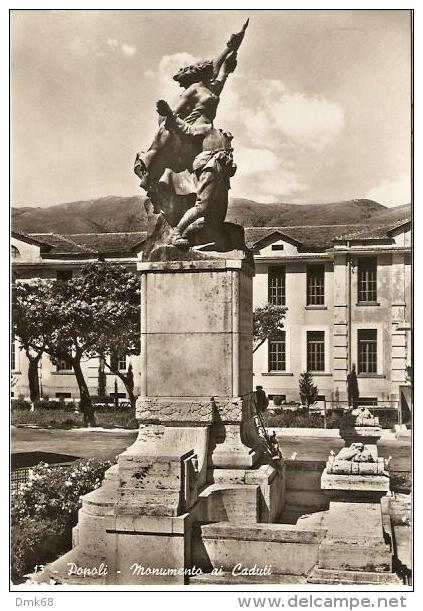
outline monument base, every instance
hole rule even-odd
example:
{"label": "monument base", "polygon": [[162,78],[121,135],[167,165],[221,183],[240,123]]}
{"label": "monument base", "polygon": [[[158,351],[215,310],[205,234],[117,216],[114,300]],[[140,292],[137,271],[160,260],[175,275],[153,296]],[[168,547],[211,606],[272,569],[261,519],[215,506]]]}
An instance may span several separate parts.
{"label": "monument base", "polygon": [[[266,442],[259,434],[254,418],[256,414],[252,393],[252,269],[243,253],[238,251],[236,259],[208,258],[203,252],[198,260],[150,261],[139,263],[141,278],[141,395],[137,401],[136,414],[140,427],[136,442],[118,457],[118,464],[108,471],[101,487],[83,498],[78,523],[74,530],[74,550],[51,565],[37,579],[50,576],[61,583],[79,579],[81,584],[100,583],[116,585],[186,584],[192,566],[192,527],[205,522],[242,522],[246,528],[276,520],[283,508],[285,483],[283,458],[273,461]],[[70,575],[65,571],[69,563],[86,571],[86,576]],[[107,569],[97,576],[99,563]]]}

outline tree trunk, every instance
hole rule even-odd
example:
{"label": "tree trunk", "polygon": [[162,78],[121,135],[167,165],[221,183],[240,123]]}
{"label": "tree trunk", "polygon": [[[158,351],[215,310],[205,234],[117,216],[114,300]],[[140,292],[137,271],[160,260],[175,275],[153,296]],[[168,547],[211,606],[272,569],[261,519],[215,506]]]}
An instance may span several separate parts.
{"label": "tree trunk", "polygon": [[30,394],[30,399],[32,406],[32,411],[36,410],[35,409],[35,402],[40,399],[40,392],[38,374],[38,365],[39,359],[32,359],[29,361],[28,374],[28,378]]}
{"label": "tree trunk", "polygon": [[124,385],[128,395],[131,405],[132,408],[135,408],[136,400],[133,390],[133,380],[131,381],[128,377],[117,371],[113,371],[122,381]]}
{"label": "tree trunk", "polygon": [[136,403],[136,398],[134,392],[134,385],[133,376],[129,376],[122,374],[122,372],[105,361],[105,363],[110,371],[112,373],[121,379],[124,385],[128,395],[131,405],[131,407],[135,409]]}
{"label": "tree trunk", "polygon": [[94,409],[89,392],[81,367],[80,358],[74,357],[72,360],[73,367],[76,379],[78,384],[80,395],[80,410],[83,414],[84,420],[84,424],[91,426],[96,426],[96,422],[94,413]]}
{"label": "tree trunk", "polygon": [[130,402],[132,408],[135,408],[136,400],[133,390],[132,386],[125,377],[121,377],[127,391]]}
{"label": "tree trunk", "polygon": [[35,411],[35,402],[40,399],[40,389],[38,373],[38,365],[42,355],[42,353],[37,354],[34,358],[28,350],[25,350],[29,362],[28,373],[28,382],[30,394],[31,407],[31,411]]}
{"label": "tree trunk", "polygon": [[106,392],[106,376],[104,370],[104,357],[100,356],[99,358],[98,379],[98,397],[100,401],[104,401]]}

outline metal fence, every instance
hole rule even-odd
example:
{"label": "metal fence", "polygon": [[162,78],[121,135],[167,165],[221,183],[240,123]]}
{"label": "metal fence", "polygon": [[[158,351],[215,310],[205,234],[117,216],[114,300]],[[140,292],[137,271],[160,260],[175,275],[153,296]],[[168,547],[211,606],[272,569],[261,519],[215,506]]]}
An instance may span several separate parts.
{"label": "metal fence", "polygon": [[[361,406],[364,405],[369,408],[373,415],[379,417],[380,423],[385,428],[387,428],[402,424],[402,416],[399,401],[391,400],[387,401],[378,401],[376,405],[370,402],[362,401],[357,402],[357,406]],[[321,413],[324,418],[324,427],[327,428],[327,415],[345,412],[350,409],[348,401],[325,401],[320,402],[323,404],[322,407],[317,407],[313,410]]]}
{"label": "metal fence", "polygon": [[[333,428],[340,424],[343,415],[351,409],[347,401],[334,401],[321,399],[309,408],[308,414],[323,418],[321,425],[325,428]],[[391,401],[378,401],[377,405],[359,401],[358,405],[366,405],[373,414],[379,418],[380,423],[383,428],[392,428],[396,425],[402,425],[402,414],[399,401],[389,400]],[[269,413],[277,415],[282,413],[302,411],[302,407],[299,403],[293,404],[270,405]],[[303,426],[307,426],[306,420]]]}
{"label": "metal fence", "polygon": [[[12,493],[17,493],[22,485],[26,484],[29,480],[29,473],[35,466],[22,467],[11,470],[10,484]],[[74,461],[70,461],[72,462],[67,462],[51,464],[48,465],[47,468],[52,469],[64,466],[71,466]]]}

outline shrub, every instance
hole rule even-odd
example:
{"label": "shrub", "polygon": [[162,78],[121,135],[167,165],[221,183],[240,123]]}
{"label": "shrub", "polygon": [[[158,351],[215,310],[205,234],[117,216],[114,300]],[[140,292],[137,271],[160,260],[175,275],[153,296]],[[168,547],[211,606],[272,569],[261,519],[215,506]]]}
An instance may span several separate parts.
{"label": "shrub", "polygon": [[36,520],[27,518],[22,520],[18,523],[14,522],[11,527],[11,576],[13,583],[17,583],[21,582],[26,574],[34,572],[37,566],[54,560],[71,546],[71,529],[68,529],[65,521],[61,519],[52,520]]}
{"label": "shrub", "polygon": [[18,398],[16,399],[12,398],[11,401],[11,409],[13,410],[17,409],[24,410],[28,410],[32,407],[31,406],[30,402],[24,400],[24,398]]}
{"label": "shrub", "polygon": [[281,406],[283,398],[282,395],[274,395],[273,398],[273,404],[278,407]]}
{"label": "shrub", "polygon": [[11,563],[12,579],[19,580],[26,573],[33,572],[36,565],[45,564],[70,548],[71,542],[71,530],[77,519],[77,512],[81,504],[81,497],[100,486],[105,470],[111,466],[111,461],[91,459],[76,461],[72,466],[50,468],[44,463],[29,470],[29,480],[16,492],[12,493],[11,513],[12,551]]}
{"label": "shrub", "polygon": [[318,390],[317,386],[313,383],[313,378],[310,372],[307,371],[300,374],[299,383],[299,389],[301,401],[304,406],[308,409],[308,408],[316,403],[318,399]]}
{"label": "shrub", "polygon": [[412,486],[412,479],[411,472],[390,472],[390,485],[391,491],[396,493],[407,494],[411,494]]}
{"label": "shrub", "polygon": [[[30,412],[28,408],[14,408],[11,413],[11,424],[15,426],[20,425],[36,425],[40,427],[67,428],[84,427],[83,416],[80,412],[75,413],[74,409],[65,405],[60,409],[40,409]],[[138,424],[135,418],[135,410],[132,408],[118,409],[107,407],[96,412],[97,426],[107,428],[115,428],[138,429]]]}
{"label": "shrub", "polygon": [[303,427],[320,428],[324,428],[324,418],[320,414],[314,413],[308,413],[306,410],[301,409],[297,410],[283,410],[280,414],[270,415],[266,414],[265,418],[267,426],[272,427],[280,427],[303,428]]}

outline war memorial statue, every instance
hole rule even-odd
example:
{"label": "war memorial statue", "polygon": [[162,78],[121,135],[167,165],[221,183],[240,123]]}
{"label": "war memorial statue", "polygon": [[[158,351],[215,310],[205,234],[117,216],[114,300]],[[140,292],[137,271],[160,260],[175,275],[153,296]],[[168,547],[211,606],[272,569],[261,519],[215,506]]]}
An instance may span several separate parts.
{"label": "war memorial statue", "polygon": [[[398,584],[398,577],[393,571],[393,545],[385,529],[388,517],[384,499],[389,491],[389,471],[376,446],[382,429],[368,409],[357,405],[340,433],[346,444],[337,456],[332,452],[321,475],[299,459],[289,473],[275,433],[269,436],[262,415],[264,398],[259,386],[253,393],[252,330],[254,260],[245,245],[243,227],[225,222],[231,177],[235,174],[231,134],[213,124],[225,81],[237,66],[237,54],[248,25],[248,20],[239,33],[232,35],[218,58],[181,69],[175,77],[184,90],[178,104],[173,108],[164,100],[158,100],[159,128],[149,149],[136,156],[135,171],[148,197],[145,204],[149,221],[149,232],[136,266],[141,279],[140,337],[141,377],[135,415],[139,424],[137,440],[117,457],[117,464],[108,469],[100,487],[83,496],[71,550],[33,577],[36,583],[113,586],[236,584],[258,577],[257,583],[292,583],[293,577],[303,583]],[[309,494],[323,504],[318,512],[303,513],[292,523],[292,500],[303,510],[303,498]],[[317,473],[321,489],[309,491],[310,481],[315,485]],[[83,572],[69,573],[69,565]]]}
{"label": "war memorial statue", "polygon": [[[187,249],[191,246],[208,245],[207,250],[226,251],[244,247],[242,227],[224,222],[227,213],[230,178],[236,173],[236,166],[233,159],[232,134],[213,125],[221,96],[227,77],[235,70],[237,63],[237,53],[248,25],[248,19],[239,33],[232,34],[222,53],[213,61],[202,61],[182,69],[173,77],[184,90],[173,110],[165,100],[157,101],[157,111],[159,115],[159,129],[148,151],[137,153],[134,170],[141,180],[140,186],[147,192],[146,209],[152,219],[151,246],[148,239],[144,251],[146,255],[161,243],[174,246],[181,250]],[[161,216],[160,230],[156,226],[158,219],[157,215]],[[173,255],[179,258],[180,252]]]}

